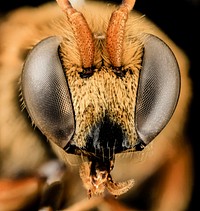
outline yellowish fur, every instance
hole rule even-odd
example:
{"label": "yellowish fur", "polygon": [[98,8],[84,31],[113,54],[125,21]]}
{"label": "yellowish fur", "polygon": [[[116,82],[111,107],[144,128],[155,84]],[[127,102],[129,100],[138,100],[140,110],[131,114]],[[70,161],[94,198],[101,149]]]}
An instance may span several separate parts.
{"label": "yellowish fur", "polygon": [[[111,71],[104,40],[109,18],[115,7],[98,3],[89,3],[81,9],[94,35],[95,41],[95,55],[94,64],[96,68],[94,73],[95,81],[89,78],[85,81],[80,79],[78,74],[81,70],[81,60],[75,39],[70,25],[65,16],[55,3],[50,3],[37,8],[22,8],[8,15],[7,19],[3,19],[0,25],[0,72],[1,76],[0,93],[0,177],[13,177],[22,172],[34,172],[36,168],[51,157],[48,152],[50,147],[41,144],[41,137],[34,130],[31,125],[31,121],[27,121],[20,109],[18,98],[19,80],[24,60],[28,50],[35,44],[42,39],[49,36],[56,35],[63,37],[61,54],[68,79],[77,121],[77,126],[74,140],[80,146],[84,146],[84,137],[94,123],[98,121],[102,113],[111,110],[114,114],[112,118],[123,125],[130,137],[134,146],[135,139],[129,129],[134,127],[133,122],[136,91],[139,71],[141,64],[142,44],[146,37],[146,33],[155,34],[168,44],[176,56],[181,72],[181,89],[180,98],[175,113],[167,126],[142,153],[151,152],[147,158],[137,163],[129,157],[123,157],[117,156],[113,177],[119,180],[134,178],[136,182],[131,194],[135,194],[142,183],[165,165],[169,167],[165,177],[160,177],[164,188],[156,187],[160,197],[154,200],[152,210],[156,211],[183,210],[187,207],[191,194],[192,180],[192,171],[191,167],[192,161],[190,147],[185,137],[185,128],[190,101],[192,95],[191,82],[188,76],[189,64],[188,58],[180,48],[176,46],[170,38],[144,16],[134,11],[130,14],[126,28],[123,57],[123,68],[130,68],[133,75],[127,72],[127,78],[120,81]],[[74,202],[84,197],[79,190],[80,186],[77,169],[73,171],[69,170],[69,175],[77,179],[78,192],[75,185],[67,199]],[[55,144],[50,143],[58,156],[67,162],[69,156]],[[130,116],[125,112],[120,112],[121,108],[130,110]],[[174,179],[172,175],[178,179],[175,184],[169,183]],[[117,86],[127,90],[123,92]]]}

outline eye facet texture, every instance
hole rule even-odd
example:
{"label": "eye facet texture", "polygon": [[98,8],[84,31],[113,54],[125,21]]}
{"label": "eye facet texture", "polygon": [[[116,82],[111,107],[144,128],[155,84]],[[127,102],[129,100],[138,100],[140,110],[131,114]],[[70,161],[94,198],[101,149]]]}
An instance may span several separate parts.
{"label": "eye facet texture", "polygon": [[61,41],[58,37],[53,36],[45,39],[38,43],[32,50],[28,56],[26,60],[23,68],[22,77],[22,93],[26,108],[34,123],[48,139],[53,141],[62,148],[70,141],[75,129],[75,125],[74,114],[69,90],[66,79],[60,60],[58,53],[59,45]]}
{"label": "eye facet texture", "polygon": [[161,40],[153,35],[149,35],[144,45],[144,53],[142,67],[140,75],[139,84],[136,107],[136,118],[135,120],[136,128],[139,138],[146,144],[152,141],[161,131],[166,125],[170,119],[174,111],[178,101],[180,90],[180,74],[178,65],[174,55],[169,47]]}

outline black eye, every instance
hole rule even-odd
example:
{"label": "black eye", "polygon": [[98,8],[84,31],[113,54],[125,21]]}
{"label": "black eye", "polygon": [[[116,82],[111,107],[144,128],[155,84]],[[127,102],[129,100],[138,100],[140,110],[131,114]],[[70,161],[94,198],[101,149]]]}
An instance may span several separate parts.
{"label": "black eye", "polygon": [[180,74],[178,65],[174,55],[168,46],[161,40],[153,35],[149,35],[144,45],[144,54],[141,72],[140,75],[139,84],[136,107],[136,128],[139,138],[146,144],[153,140],[161,131],[166,125],[170,119],[176,107],[178,101],[180,90]]}
{"label": "black eye", "polygon": [[69,90],[67,82],[60,60],[58,53],[59,45],[61,41],[58,37],[50,37],[45,39],[40,42],[32,49],[27,58],[24,65],[22,75],[22,94],[26,107],[26,108],[34,123],[46,136],[50,140],[54,141],[58,146],[64,147],[69,141],[74,133],[75,127],[74,114]]}

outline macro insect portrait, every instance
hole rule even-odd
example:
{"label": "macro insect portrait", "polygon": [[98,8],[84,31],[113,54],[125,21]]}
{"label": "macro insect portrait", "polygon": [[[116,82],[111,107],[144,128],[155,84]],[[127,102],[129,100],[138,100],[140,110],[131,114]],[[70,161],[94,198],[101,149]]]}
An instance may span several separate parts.
{"label": "macro insect portrait", "polygon": [[120,5],[101,1],[72,2],[68,0],[58,0],[35,7],[22,7],[11,12],[0,25],[1,42],[0,61],[1,65],[0,69],[3,80],[0,85],[4,91],[1,119],[2,135],[0,153],[0,210],[4,211],[19,210],[101,210],[105,211],[122,210],[183,211],[187,206],[190,199],[193,176],[191,166],[192,161],[190,147],[185,137],[184,133],[191,96],[191,82],[188,76],[189,64],[188,58],[178,46],[147,17],[134,9],[135,0],[123,0]]}

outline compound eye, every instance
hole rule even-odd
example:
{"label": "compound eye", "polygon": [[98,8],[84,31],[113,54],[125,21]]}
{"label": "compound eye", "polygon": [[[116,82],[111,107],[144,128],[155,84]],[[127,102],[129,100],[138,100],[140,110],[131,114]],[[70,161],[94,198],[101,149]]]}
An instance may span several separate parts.
{"label": "compound eye", "polygon": [[152,141],[161,131],[166,125],[169,121],[176,107],[178,101],[180,90],[180,74],[178,65],[175,57],[173,53],[167,45],[161,40],[157,37],[153,35],[149,35],[144,45],[144,51],[142,67],[140,75],[139,82],[138,92],[136,104],[136,113],[135,120],[136,128],[139,138],[146,144]]}
{"label": "compound eye", "polygon": [[48,139],[54,142],[61,147],[64,148],[71,139],[75,129],[75,125],[74,114],[70,93],[67,81],[60,60],[58,53],[59,46],[61,41],[58,37],[54,36],[45,39],[40,42],[32,49],[27,58],[24,64],[22,75],[22,94],[25,105],[28,112],[34,123]]}

